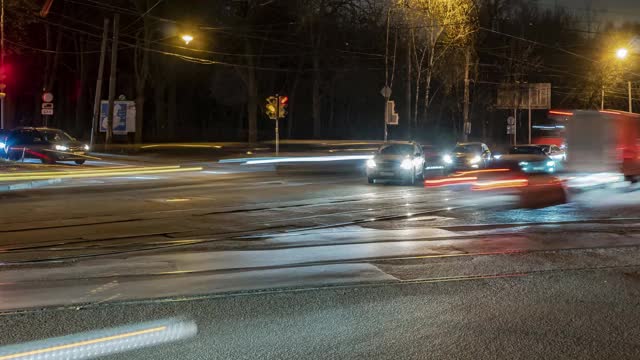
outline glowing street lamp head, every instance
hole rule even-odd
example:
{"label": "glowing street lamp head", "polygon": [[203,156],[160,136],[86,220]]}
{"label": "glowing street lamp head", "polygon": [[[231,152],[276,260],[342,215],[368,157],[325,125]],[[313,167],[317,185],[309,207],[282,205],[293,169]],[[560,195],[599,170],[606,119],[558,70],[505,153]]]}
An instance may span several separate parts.
{"label": "glowing street lamp head", "polygon": [[184,34],[186,35],[182,35],[181,39],[188,45],[193,39],[193,36],[192,36],[188,34]]}
{"label": "glowing street lamp head", "polygon": [[616,57],[619,59],[626,59],[628,55],[628,50],[625,48],[621,48],[616,51]]}

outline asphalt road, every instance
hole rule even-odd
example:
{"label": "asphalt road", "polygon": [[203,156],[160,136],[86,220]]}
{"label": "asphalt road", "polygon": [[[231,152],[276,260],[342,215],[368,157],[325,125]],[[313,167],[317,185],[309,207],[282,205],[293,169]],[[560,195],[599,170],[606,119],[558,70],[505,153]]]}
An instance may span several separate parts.
{"label": "asphalt road", "polygon": [[[471,195],[463,191],[382,184],[369,185],[353,164],[273,166],[224,165],[200,159],[180,161],[182,166],[201,166],[202,170],[176,173],[72,178],[40,189],[0,192],[0,290],[3,321],[0,344],[8,344],[176,315],[195,320],[200,330],[197,336],[180,344],[129,353],[121,358],[290,358],[313,357],[356,358],[491,358],[638,357],[637,299],[640,193],[621,189],[601,190],[572,196],[569,203],[537,209],[517,209],[500,197]],[[96,167],[120,165],[96,163]]]}

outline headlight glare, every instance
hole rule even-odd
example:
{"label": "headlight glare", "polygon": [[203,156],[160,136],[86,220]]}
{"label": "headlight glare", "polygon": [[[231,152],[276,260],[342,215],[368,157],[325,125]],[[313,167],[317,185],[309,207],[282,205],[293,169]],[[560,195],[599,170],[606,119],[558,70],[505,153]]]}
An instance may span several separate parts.
{"label": "headlight glare", "polygon": [[366,163],[367,167],[370,168],[375,168],[377,166],[375,160],[371,159],[368,159]]}

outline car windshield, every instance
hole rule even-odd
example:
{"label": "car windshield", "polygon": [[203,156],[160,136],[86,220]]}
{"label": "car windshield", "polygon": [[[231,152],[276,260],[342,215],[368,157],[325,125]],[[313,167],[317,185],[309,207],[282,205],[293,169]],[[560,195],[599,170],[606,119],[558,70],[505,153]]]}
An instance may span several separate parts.
{"label": "car windshield", "polygon": [[457,145],[454,149],[453,151],[457,153],[478,153],[482,152],[482,146],[478,144],[468,144],[466,145]]}
{"label": "car windshield", "polygon": [[45,141],[52,142],[64,142],[76,140],[71,136],[62,130],[52,129],[38,129],[38,133],[43,137]]}
{"label": "car windshield", "polygon": [[545,153],[542,147],[538,146],[515,146],[517,147],[512,147],[509,152],[509,154],[535,154],[544,155]]}
{"label": "car windshield", "polygon": [[409,144],[395,144],[393,145],[384,146],[384,147],[380,149],[379,153],[382,155],[405,155],[412,154],[414,149],[414,146]]}

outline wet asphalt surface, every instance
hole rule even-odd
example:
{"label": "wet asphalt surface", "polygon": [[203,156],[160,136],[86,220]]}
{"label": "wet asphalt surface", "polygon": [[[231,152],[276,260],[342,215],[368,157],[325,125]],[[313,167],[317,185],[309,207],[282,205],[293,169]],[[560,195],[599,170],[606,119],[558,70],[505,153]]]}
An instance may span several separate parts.
{"label": "wet asphalt surface", "polygon": [[457,189],[428,189],[387,184],[368,185],[359,172],[265,167],[247,168],[204,164],[204,171],[186,174],[74,180],[43,189],[2,193],[0,291],[3,295],[1,345],[178,315],[196,321],[199,335],[182,342],[124,354],[117,358],[505,358],[638,358],[637,315],[639,223],[636,192],[606,190],[573,196],[570,203],[538,209],[518,209],[489,197],[477,197]]}

